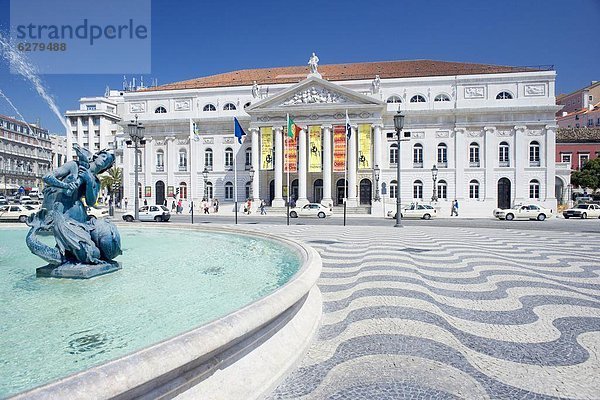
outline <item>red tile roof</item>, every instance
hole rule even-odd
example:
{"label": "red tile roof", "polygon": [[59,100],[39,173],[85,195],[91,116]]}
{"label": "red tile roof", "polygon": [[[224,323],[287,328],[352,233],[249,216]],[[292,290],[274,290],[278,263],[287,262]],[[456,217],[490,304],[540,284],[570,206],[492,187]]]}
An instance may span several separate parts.
{"label": "red tile roof", "polygon": [[[317,69],[324,79],[332,81],[372,79],[378,74],[382,79],[389,78],[398,78],[482,74],[505,73],[538,71],[538,68],[502,66],[482,64],[424,60],[414,60],[410,61],[394,61],[320,65]],[[309,71],[308,66],[293,66],[289,67],[280,67],[242,70],[182,81],[145,89],[146,91],[188,89],[240,86],[252,85],[255,80],[259,85],[272,84],[297,83],[306,78]]]}

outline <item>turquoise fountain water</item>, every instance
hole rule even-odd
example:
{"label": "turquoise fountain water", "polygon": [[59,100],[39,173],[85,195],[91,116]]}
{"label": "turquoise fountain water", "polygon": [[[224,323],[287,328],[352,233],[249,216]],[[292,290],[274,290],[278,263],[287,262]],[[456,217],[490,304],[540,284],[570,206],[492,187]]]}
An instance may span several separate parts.
{"label": "turquoise fountain water", "polygon": [[231,234],[161,229],[121,229],[123,253],[117,260],[123,263],[122,271],[89,280],[72,280],[35,277],[35,268],[44,263],[25,247],[26,229],[0,229],[0,398],[21,392],[151,345],[197,327],[234,311],[273,291],[287,282],[300,266],[300,257],[283,245],[263,239]]}

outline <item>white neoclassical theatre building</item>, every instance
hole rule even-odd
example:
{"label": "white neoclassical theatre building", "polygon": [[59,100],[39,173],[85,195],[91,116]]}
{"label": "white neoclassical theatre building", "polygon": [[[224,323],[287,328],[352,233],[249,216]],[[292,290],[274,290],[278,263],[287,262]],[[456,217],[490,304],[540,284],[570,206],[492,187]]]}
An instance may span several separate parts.
{"label": "white neoclassical theatre building", "polygon": [[[458,199],[462,215],[490,215],[494,208],[529,202],[556,209],[555,182],[555,72],[551,69],[512,67],[424,60],[358,63],[319,66],[315,55],[306,66],[242,70],[149,88],[109,93],[108,100],[116,105],[116,112],[124,123],[138,117],[145,127],[146,143],[140,154],[139,187],[134,189],[134,151],[123,147],[124,196],[131,200],[137,195],[151,203],[161,203],[175,195],[186,201],[218,198],[222,204],[234,201],[234,156],[237,164],[238,201],[261,198],[274,207],[284,207],[287,191],[287,172],[290,171],[290,190],[297,203],[320,202],[336,206],[342,203],[347,182],[347,205],[356,212],[382,213],[391,207],[399,193],[403,203],[419,202],[430,203],[434,195],[433,166],[437,168],[435,195],[442,215],[450,214],[452,199]],[[393,117],[399,109],[405,116],[404,130],[410,138],[397,147]],[[233,137],[233,117],[237,117],[247,134],[240,146]],[[287,114],[302,129],[294,139],[288,139],[286,128]],[[344,135],[347,112],[353,132],[348,141]],[[396,177],[397,162],[401,165],[400,191]],[[70,142],[79,140],[75,129]]]}

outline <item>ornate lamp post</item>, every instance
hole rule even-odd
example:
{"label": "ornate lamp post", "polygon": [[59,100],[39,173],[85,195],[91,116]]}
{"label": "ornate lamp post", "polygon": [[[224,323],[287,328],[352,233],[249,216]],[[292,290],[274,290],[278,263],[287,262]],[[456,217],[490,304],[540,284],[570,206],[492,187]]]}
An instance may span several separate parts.
{"label": "ornate lamp post", "polygon": [[376,184],[375,188],[375,194],[374,201],[378,202],[379,200],[380,202],[379,184],[380,174],[380,169],[378,165],[376,163],[374,170],[373,169]]}
{"label": "ornate lamp post", "polygon": [[432,202],[437,202],[438,200],[437,190],[436,181],[437,183],[438,170],[437,166],[434,164],[431,170],[432,174],[433,184],[433,189]]}
{"label": "ornate lamp post", "polygon": [[209,172],[207,167],[206,165],[202,173],[204,184],[204,201],[208,201],[208,188],[207,184],[208,182],[208,178]]}
{"label": "ornate lamp post", "polygon": [[401,141],[403,141],[402,135],[402,131],[404,124],[404,120],[405,116],[398,110],[397,114],[394,117],[394,125],[397,135],[397,146],[398,150],[397,165],[397,188],[396,195],[397,199],[396,204],[396,223],[393,227],[402,227],[401,214],[401,179],[400,181],[401,173]]}
{"label": "ornate lamp post", "polygon": [[255,172],[253,166],[250,166],[250,169],[248,170],[250,178],[249,183],[250,183],[249,192],[249,198],[253,200],[254,200],[253,193],[253,187],[252,189],[253,184],[253,180]]}
{"label": "ornate lamp post", "polygon": [[142,123],[138,121],[138,117],[136,113],[135,117],[135,121],[131,121],[127,124],[130,140],[126,140],[126,144],[129,148],[133,147],[135,156],[134,161],[135,174],[134,175],[135,199],[134,206],[134,216],[135,220],[139,220],[139,192],[138,188],[139,184],[139,148],[144,146],[146,142],[143,135],[144,127]]}

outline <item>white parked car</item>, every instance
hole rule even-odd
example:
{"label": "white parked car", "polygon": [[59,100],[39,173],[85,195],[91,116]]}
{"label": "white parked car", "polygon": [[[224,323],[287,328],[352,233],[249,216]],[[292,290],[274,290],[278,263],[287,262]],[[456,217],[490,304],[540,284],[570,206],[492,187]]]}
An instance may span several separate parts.
{"label": "white parked car", "polygon": [[19,202],[20,204],[24,204],[29,201],[32,201],[32,198],[29,196],[24,195],[19,198]]}
{"label": "white parked car", "polygon": [[571,217],[584,219],[589,218],[600,218],[600,206],[596,204],[579,204],[572,208],[567,210],[563,211],[563,215],[565,219],[571,218]]}
{"label": "white parked car", "polygon": [[534,204],[528,205],[516,205],[512,208],[508,209],[494,209],[494,216],[499,219],[503,219],[509,221],[516,219],[520,219],[535,220],[542,221],[553,216],[553,211]]}
{"label": "white parked car", "polygon": [[109,216],[109,212],[108,208],[101,208],[87,207],[86,211],[89,218],[105,218]]}
{"label": "white parked car", "polygon": [[[429,205],[421,204],[411,204],[411,205],[402,209],[401,214],[401,218],[408,218],[423,219],[428,220],[437,216],[437,210],[433,207]],[[396,210],[390,210],[387,215],[395,220],[396,217]]]}
{"label": "white parked car", "polygon": [[[169,209],[167,207],[160,205],[154,205],[150,206],[143,206],[139,208],[139,221],[146,221],[165,222],[169,220],[171,216]],[[134,221],[134,212],[127,212],[122,217],[124,221],[130,222]]]}
{"label": "white parked car", "polygon": [[6,205],[0,207],[0,221],[13,221],[26,222],[29,215],[37,211],[37,208],[27,205]]}
{"label": "white parked car", "polygon": [[313,217],[324,218],[333,215],[333,212],[327,207],[321,204],[317,203],[310,203],[300,208],[295,208],[291,210],[289,215],[291,218],[306,217]]}

